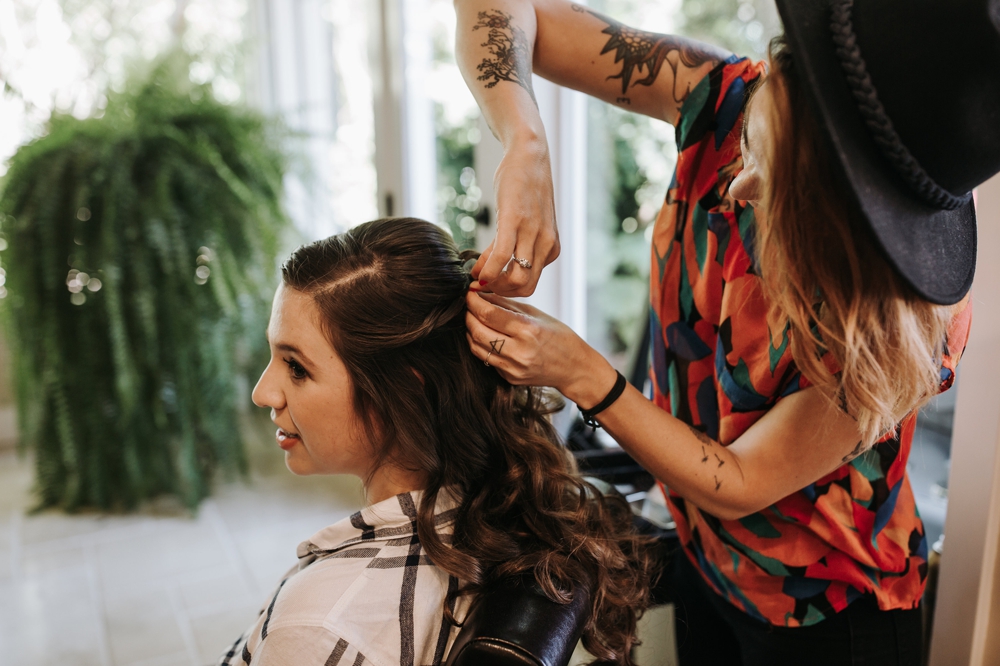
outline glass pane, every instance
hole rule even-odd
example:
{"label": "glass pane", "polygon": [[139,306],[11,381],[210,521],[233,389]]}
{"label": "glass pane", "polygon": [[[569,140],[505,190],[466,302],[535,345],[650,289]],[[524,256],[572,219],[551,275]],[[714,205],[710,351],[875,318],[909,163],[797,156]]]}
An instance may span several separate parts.
{"label": "glass pane", "polygon": [[474,167],[474,151],[481,138],[478,122],[480,112],[457,67],[454,51],[456,21],[453,2],[449,0],[430,0],[431,21],[432,57],[429,93],[434,105],[436,145],[437,149],[437,200],[439,216],[437,222],[449,228],[463,250],[476,247],[478,220],[485,222],[486,218],[481,212],[482,191]]}
{"label": "glass pane", "polygon": [[330,176],[328,185],[331,199],[332,214],[339,228],[347,228],[378,217],[374,127],[373,86],[369,64],[368,13],[365,4],[350,0],[331,0],[328,6],[328,17],[333,27],[333,68],[337,86],[335,98],[336,130],[330,149]]}
{"label": "glass pane", "polygon": [[189,74],[194,83],[210,83],[218,100],[232,103],[242,98],[244,20],[248,0],[131,0],[126,3],[110,0],[12,0],[0,4],[0,74],[5,86],[0,102],[0,175],[7,171],[3,164],[21,144],[41,134],[51,112],[71,113],[80,118],[99,113],[106,103],[107,90],[123,91],[125,82],[134,70],[167,50],[177,35],[182,35],[182,45],[193,58]]}
{"label": "glass pane", "polygon": [[947,502],[952,432],[956,398],[959,389],[960,368],[956,375],[956,382],[951,389],[934,398],[919,414],[907,468],[918,509],[924,523],[928,546],[933,546],[943,534]]}

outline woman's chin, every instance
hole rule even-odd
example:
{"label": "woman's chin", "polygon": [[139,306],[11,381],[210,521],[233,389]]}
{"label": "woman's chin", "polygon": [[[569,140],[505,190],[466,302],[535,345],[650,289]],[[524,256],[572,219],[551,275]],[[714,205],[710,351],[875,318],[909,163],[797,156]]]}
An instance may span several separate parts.
{"label": "woman's chin", "polygon": [[296,447],[285,451],[285,464],[289,471],[298,476],[306,476],[314,474],[315,472],[310,464],[308,464],[308,460],[303,460],[303,457],[295,451]]}

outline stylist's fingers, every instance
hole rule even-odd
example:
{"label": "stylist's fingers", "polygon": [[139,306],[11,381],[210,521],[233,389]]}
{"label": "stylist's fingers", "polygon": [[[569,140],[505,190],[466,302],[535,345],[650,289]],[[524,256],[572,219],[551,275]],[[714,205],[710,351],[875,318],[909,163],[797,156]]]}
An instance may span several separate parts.
{"label": "stylist's fingers", "polygon": [[538,327],[538,319],[531,313],[534,312],[546,318],[546,315],[526,304],[494,294],[470,291],[465,298],[465,302],[471,316],[488,328],[507,336],[521,338],[536,337],[535,331]]}
{"label": "stylist's fingers", "polygon": [[508,268],[506,281],[501,285],[502,289],[494,292],[510,296],[528,296],[533,292],[539,278],[542,266],[535,263],[534,238],[529,242],[525,239],[519,238]]}
{"label": "stylist's fingers", "polygon": [[475,281],[471,287],[475,290],[480,290],[487,287],[488,281],[482,278],[482,271],[491,255],[495,244],[492,240],[489,245],[484,249],[471,269],[470,272]]}
{"label": "stylist's fingers", "polygon": [[498,224],[497,236],[480,258],[486,257],[486,261],[484,262],[478,275],[478,279],[492,290],[499,288],[503,289],[501,274],[509,263],[515,247],[517,238],[517,230],[506,225],[501,226]]}
{"label": "stylist's fingers", "polygon": [[530,358],[532,350],[521,345],[517,339],[496,331],[486,326],[469,313],[467,319],[467,338],[475,356],[497,370],[509,382],[520,385],[531,384],[534,378],[529,371],[531,366],[524,361],[523,354],[527,351]]}
{"label": "stylist's fingers", "polygon": [[466,336],[472,350],[474,356],[485,364],[499,373],[504,379],[513,384],[518,385],[523,382],[509,371],[510,363],[509,359],[493,353],[488,345],[483,345],[474,338],[471,333],[467,333]]}
{"label": "stylist's fingers", "polygon": [[[547,319],[550,317],[540,310],[524,302],[492,293],[479,292],[480,300],[496,306],[501,309],[536,319]],[[477,303],[480,312],[492,312]],[[470,304],[470,310],[474,307]]]}

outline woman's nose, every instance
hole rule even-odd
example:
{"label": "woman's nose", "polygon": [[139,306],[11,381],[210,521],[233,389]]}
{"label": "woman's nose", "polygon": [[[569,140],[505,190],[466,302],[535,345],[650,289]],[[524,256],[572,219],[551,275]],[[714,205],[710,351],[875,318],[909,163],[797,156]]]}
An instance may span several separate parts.
{"label": "woman's nose", "polygon": [[263,372],[254,388],[251,396],[253,402],[256,406],[264,408],[279,409],[283,407],[283,401],[280,391],[273,380],[271,371],[273,363],[269,363]]}

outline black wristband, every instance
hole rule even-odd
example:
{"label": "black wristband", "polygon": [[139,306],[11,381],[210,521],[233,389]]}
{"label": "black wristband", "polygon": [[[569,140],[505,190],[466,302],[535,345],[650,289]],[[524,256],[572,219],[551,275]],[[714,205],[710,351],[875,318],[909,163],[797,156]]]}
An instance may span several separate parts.
{"label": "black wristband", "polygon": [[594,407],[590,409],[586,409],[580,408],[581,415],[585,424],[594,428],[602,427],[596,420],[595,416],[609,407],[620,397],[626,388],[627,382],[625,378],[621,373],[616,371],[617,376],[616,381],[614,386],[604,399]]}

